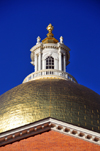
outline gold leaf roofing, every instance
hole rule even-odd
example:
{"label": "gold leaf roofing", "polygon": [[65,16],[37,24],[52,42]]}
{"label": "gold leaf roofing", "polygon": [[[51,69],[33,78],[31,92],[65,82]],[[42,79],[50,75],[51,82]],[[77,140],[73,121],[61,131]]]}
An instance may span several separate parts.
{"label": "gold leaf roofing", "polygon": [[89,89],[88,88],[70,81],[67,81],[59,79],[39,79],[41,80],[36,80],[19,85],[0,96],[0,132],[4,132],[11,129],[19,127],[23,125],[31,123],[45,118],[50,117],[75,125],[98,132],[100,132],[100,95]]}

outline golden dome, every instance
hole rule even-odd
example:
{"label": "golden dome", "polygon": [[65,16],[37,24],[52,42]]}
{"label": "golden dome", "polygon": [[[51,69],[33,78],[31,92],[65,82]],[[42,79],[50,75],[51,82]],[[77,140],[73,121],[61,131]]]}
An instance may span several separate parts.
{"label": "golden dome", "polygon": [[2,95],[0,97],[0,132],[4,132],[11,129],[19,127],[23,125],[31,123],[45,118],[50,117],[75,125],[80,126],[84,128],[99,132],[100,132],[100,95],[89,89],[88,88],[73,82],[59,79],[39,79],[41,80],[36,80],[22,84],[8,91]]}

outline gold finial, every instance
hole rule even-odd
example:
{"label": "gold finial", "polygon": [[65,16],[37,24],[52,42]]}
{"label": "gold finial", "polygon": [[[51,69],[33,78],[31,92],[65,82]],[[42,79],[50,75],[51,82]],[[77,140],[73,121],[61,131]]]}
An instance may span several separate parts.
{"label": "gold finial", "polygon": [[52,25],[53,24],[49,24],[46,29],[50,32],[48,33],[52,33],[52,32],[54,28]]}
{"label": "gold finial", "polygon": [[46,38],[42,40],[42,43],[58,43],[58,40],[54,38],[54,36],[52,32],[54,28],[51,23],[47,26],[46,30],[47,28],[48,32],[48,33]]}
{"label": "gold finial", "polygon": [[48,32],[47,37],[53,37],[54,35],[53,36],[52,32],[54,28],[52,25],[53,24],[49,24],[46,29],[47,29],[49,33]]}

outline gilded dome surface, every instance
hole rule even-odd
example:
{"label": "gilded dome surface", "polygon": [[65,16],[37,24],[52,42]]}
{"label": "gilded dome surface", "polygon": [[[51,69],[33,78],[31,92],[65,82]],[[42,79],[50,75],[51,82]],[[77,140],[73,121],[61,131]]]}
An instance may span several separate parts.
{"label": "gilded dome surface", "polygon": [[98,132],[100,132],[100,95],[89,89],[88,88],[73,82],[59,79],[38,79],[40,80],[36,80],[19,85],[0,96],[0,133],[27,124],[40,120],[45,118],[50,117],[75,125],[88,129]]}

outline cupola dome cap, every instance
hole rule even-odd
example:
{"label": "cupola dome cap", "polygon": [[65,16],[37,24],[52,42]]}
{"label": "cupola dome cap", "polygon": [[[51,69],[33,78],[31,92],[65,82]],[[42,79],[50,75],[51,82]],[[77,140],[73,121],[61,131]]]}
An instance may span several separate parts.
{"label": "cupola dome cap", "polygon": [[54,28],[52,25],[53,24],[49,24],[46,29],[47,29],[49,33],[48,33],[46,38],[42,40],[42,43],[58,43],[58,40],[54,38],[54,36],[52,32]]}

